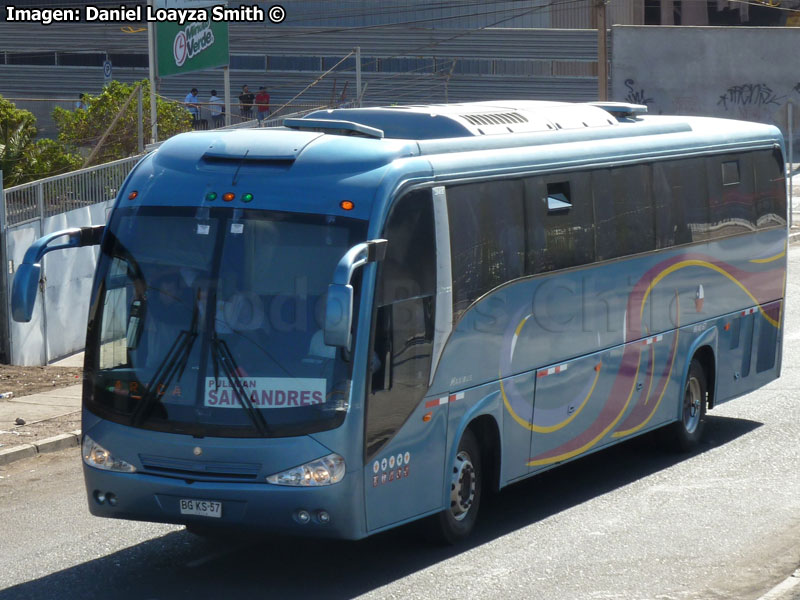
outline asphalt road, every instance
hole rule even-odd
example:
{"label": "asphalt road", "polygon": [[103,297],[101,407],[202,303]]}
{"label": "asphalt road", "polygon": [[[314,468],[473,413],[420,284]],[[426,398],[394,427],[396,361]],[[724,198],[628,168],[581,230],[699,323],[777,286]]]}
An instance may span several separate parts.
{"label": "asphalt road", "polygon": [[478,530],[468,545],[453,549],[428,546],[415,528],[403,528],[359,542],[323,542],[275,538],[239,539],[213,543],[194,537],[178,527],[96,519],[86,509],[78,452],[73,450],[12,464],[0,473],[0,599],[114,599],[221,598],[365,598],[429,599],[460,598],[721,600],[758,598],[800,566],[800,293],[800,248],[791,249],[783,377],[762,390],[718,407],[710,413],[705,442],[697,453],[679,456],[661,451],[655,436],[645,436],[508,488],[484,508]]}

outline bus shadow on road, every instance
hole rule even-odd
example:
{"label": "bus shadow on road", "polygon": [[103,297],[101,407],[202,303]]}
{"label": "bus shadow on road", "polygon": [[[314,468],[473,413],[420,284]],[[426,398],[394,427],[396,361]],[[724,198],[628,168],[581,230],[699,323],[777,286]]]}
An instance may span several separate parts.
{"label": "bus shadow on road", "polygon": [[404,596],[424,597],[425,582],[442,575],[424,571],[448,559],[530,526],[531,543],[535,543],[536,523],[585,503],[727,444],[757,429],[763,424],[744,419],[708,415],[705,443],[693,453],[677,454],[663,451],[659,432],[648,434],[557,468],[487,497],[475,532],[467,543],[454,547],[433,546],[421,538],[425,522],[403,527],[357,542],[315,540],[266,536],[240,537],[209,541],[180,530],[0,592],[0,600],[71,599],[109,598],[120,599],[163,599],[188,597],[193,600],[236,597],[261,598],[322,598],[338,600],[370,593],[381,598],[380,587],[414,574]]}

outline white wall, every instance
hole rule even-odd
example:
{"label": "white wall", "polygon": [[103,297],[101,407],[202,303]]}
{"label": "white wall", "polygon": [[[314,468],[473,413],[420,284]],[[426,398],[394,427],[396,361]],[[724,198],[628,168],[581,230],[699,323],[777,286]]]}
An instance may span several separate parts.
{"label": "white wall", "polygon": [[[30,323],[17,323],[12,320],[10,328],[11,342],[11,363],[18,365],[42,365],[84,349],[91,287],[99,251],[98,247],[72,248],[47,254],[43,260],[43,273],[46,279],[44,294],[39,292],[33,318]],[[38,221],[11,228],[8,232],[8,256],[15,266],[20,264],[26,250],[38,237],[63,229],[105,224],[113,200],[45,218],[41,225]]]}
{"label": "white wall", "polygon": [[787,134],[787,102],[795,103],[794,132],[798,130],[800,98],[800,72],[796,69],[797,54],[800,47],[800,28],[747,27],[666,27],[614,26],[612,35],[611,100],[647,104],[650,113],[712,116],[763,122],[777,125]]}

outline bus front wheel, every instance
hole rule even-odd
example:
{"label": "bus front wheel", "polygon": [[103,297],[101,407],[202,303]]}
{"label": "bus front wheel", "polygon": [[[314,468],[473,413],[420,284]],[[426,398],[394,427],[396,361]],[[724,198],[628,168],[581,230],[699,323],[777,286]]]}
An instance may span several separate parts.
{"label": "bus front wheel", "polygon": [[449,471],[449,507],[432,518],[432,533],[435,541],[450,544],[454,544],[466,538],[472,531],[476,522],[481,498],[483,480],[480,450],[475,435],[468,428],[462,436],[454,462]]}
{"label": "bus front wheel", "polygon": [[673,425],[673,441],[677,450],[686,452],[696,448],[702,438],[706,417],[708,391],[706,374],[701,363],[697,358],[692,358],[683,395],[680,420]]}

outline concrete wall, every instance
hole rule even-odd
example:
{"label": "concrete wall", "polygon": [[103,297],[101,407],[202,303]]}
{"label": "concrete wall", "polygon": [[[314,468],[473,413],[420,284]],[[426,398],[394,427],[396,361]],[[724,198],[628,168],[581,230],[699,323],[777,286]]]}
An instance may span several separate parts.
{"label": "concrete wall", "polygon": [[793,103],[795,141],[800,123],[800,72],[797,68],[797,57],[800,46],[800,28],[700,27],[666,27],[614,26],[612,36],[611,99],[646,104],[651,113],[711,116],[755,121],[776,124],[787,134],[787,103]]}
{"label": "concrete wall", "polygon": [[[91,287],[99,250],[96,246],[52,252],[43,259],[43,274],[46,280],[44,292],[38,294],[32,320],[28,323],[17,323],[10,319],[10,364],[30,366],[44,365],[84,349]],[[6,233],[7,256],[14,266],[20,264],[27,249],[37,238],[52,232],[73,227],[84,227],[106,223],[113,199],[43,219],[9,227]],[[10,291],[14,278],[10,275],[8,285]]]}

